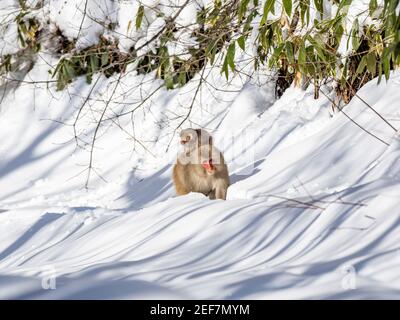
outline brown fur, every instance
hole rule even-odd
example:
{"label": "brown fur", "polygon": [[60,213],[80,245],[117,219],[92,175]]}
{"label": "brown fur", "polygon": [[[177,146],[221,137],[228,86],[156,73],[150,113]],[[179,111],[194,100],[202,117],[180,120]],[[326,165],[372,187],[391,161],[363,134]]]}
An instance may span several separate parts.
{"label": "brown fur", "polygon": [[[188,141],[192,139],[190,148],[185,144],[184,152],[179,155],[176,163],[173,169],[173,180],[177,195],[183,195],[192,192],[197,192],[202,193],[212,199],[226,199],[227,189],[230,183],[229,178],[228,169],[222,154],[219,150],[212,145],[212,137],[205,131],[201,132],[207,134],[206,139],[199,138],[199,129],[195,130],[197,137],[191,137]],[[201,164],[206,161],[212,160],[212,169],[206,170]],[[185,140],[187,131],[183,130],[183,136],[181,133],[181,139]],[[202,144],[205,140],[207,144]]]}

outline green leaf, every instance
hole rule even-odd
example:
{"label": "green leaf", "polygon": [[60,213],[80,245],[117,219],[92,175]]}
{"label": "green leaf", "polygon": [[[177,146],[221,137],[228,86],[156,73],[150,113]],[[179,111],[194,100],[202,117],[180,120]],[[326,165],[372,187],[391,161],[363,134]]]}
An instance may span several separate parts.
{"label": "green leaf", "polygon": [[92,82],[92,74],[89,74],[89,72],[86,76],[86,80],[87,84],[91,84]]}
{"label": "green leaf", "polygon": [[378,65],[378,76],[379,74],[378,80],[378,84],[380,84],[382,76],[382,65],[380,62]]}
{"label": "green leaf", "polygon": [[348,73],[348,60],[346,60],[344,65],[342,69],[342,75],[340,81],[341,86],[344,86],[346,82]]}
{"label": "green leaf", "polygon": [[275,3],[275,0],[267,0],[264,6],[263,14],[262,18],[260,22],[260,26],[263,26],[267,20],[268,14],[271,10]]}
{"label": "green leaf", "polygon": [[246,12],[246,10],[250,0],[241,0],[240,6],[238,12],[238,17],[239,21],[243,21],[242,20]]}
{"label": "green leaf", "polygon": [[356,77],[363,72],[365,68],[367,65],[367,56],[363,56],[357,68],[355,73],[352,78],[352,83]]}
{"label": "green leaf", "polygon": [[139,29],[141,25],[144,14],[144,6],[142,5],[140,5],[136,16],[136,29]]}
{"label": "green leaf", "polygon": [[283,0],[283,4],[285,11],[286,12],[288,16],[291,16],[292,8],[292,0]]}
{"label": "green leaf", "polygon": [[215,52],[216,51],[215,49],[217,45],[217,42],[215,40],[211,40],[207,45],[205,52],[206,56],[210,61],[211,64],[214,64]]}
{"label": "green leaf", "polygon": [[221,72],[224,72],[225,74],[225,76],[228,81],[229,77],[228,60],[226,55],[223,63],[223,66]]}
{"label": "green leaf", "polygon": [[320,12],[322,16],[323,14],[323,0],[314,0],[315,5],[319,13]]}
{"label": "green leaf", "polygon": [[22,21],[19,25],[19,27],[22,33],[27,34],[28,32],[24,21]]}
{"label": "green leaf", "polygon": [[92,73],[96,72],[99,68],[99,60],[97,56],[98,55],[92,54],[90,55],[90,59],[91,73]]}
{"label": "green leaf", "polygon": [[212,49],[210,58],[210,62],[213,66],[215,60],[215,56],[217,52],[217,46],[215,45]]}
{"label": "green leaf", "polygon": [[22,47],[25,47],[26,44],[24,39],[21,33],[19,31],[18,33],[18,37],[20,41]]}
{"label": "green leaf", "polygon": [[323,50],[325,50],[325,42],[321,35],[317,33],[316,35],[315,33],[314,39],[318,47],[322,49]]}
{"label": "green leaf", "polygon": [[305,2],[307,1],[300,1],[300,12],[301,20],[303,25],[305,24],[308,26],[310,18],[310,7],[308,3]]}
{"label": "green leaf", "polygon": [[344,32],[344,29],[342,25],[341,24],[337,24],[339,25],[336,25],[335,34],[335,38],[337,43],[340,43]]}
{"label": "green leaf", "polygon": [[75,71],[73,67],[71,66],[69,62],[67,62],[63,64],[64,74],[65,72],[65,74],[69,81],[71,79],[75,76]]}
{"label": "green leaf", "polygon": [[377,0],[370,0],[369,5],[369,12],[371,16],[373,13],[377,8]]}
{"label": "green leaf", "polygon": [[338,12],[339,12],[344,8],[350,6],[350,5],[352,2],[352,0],[343,0],[345,1],[340,1],[339,7],[338,8]]}
{"label": "green leaf", "polygon": [[293,46],[291,42],[289,41],[288,40],[285,44],[285,49],[287,58],[290,64],[294,64],[294,57]]}
{"label": "green leaf", "polygon": [[367,56],[367,68],[370,73],[374,76],[375,76],[376,68],[376,59],[375,54],[374,52],[370,52]]}
{"label": "green leaf", "polygon": [[298,62],[300,66],[300,67],[304,67],[306,63],[306,53],[305,46],[304,42],[302,42],[299,49],[298,58]]}
{"label": "green leaf", "polygon": [[360,43],[359,26],[358,20],[357,18],[354,22],[354,23],[351,35],[352,41],[352,46],[354,51],[357,51],[358,47],[359,49]]}
{"label": "green leaf", "polygon": [[390,76],[390,63],[389,59],[391,58],[387,57],[385,58],[383,58],[383,69],[386,81],[388,81]]}
{"label": "green leaf", "polygon": [[316,35],[314,38],[310,35],[308,35],[307,38],[308,40],[313,46],[317,52],[318,57],[323,61],[326,61],[326,58],[324,52],[325,48],[325,44],[323,42],[321,38]]}
{"label": "green leaf", "polygon": [[258,16],[258,11],[255,9],[254,8],[248,16],[244,25],[243,29],[243,33],[245,33],[252,29],[253,28],[251,24],[251,23],[256,16]]}
{"label": "green leaf", "polygon": [[237,42],[240,48],[244,51],[245,51],[245,39],[243,35],[241,36],[237,39]]}
{"label": "green leaf", "polygon": [[106,65],[108,63],[109,59],[109,54],[108,50],[104,52],[101,57],[101,65],[102,67]]}
{"label": "green leaf", "polygon": [[182,71],[179,73],[178,80],[180,86],[184,86],[186,83],[186,72]]}
{"label": "green leaf", "polygon": [[174,88],[174,84],[172,75],[170,71],[169,70],[165,72],[164,77],[165,84],[167,89],[172,89]]}
{"label": "green leaf", "polygon": [[63,65],[65,60],[63,59],[61,59],[57,65],[53,73],[52,74],[52,78],[54,78],[60,70],[62,66]]}
{"label": "green leaf", "polygon": [[235,58],[235,42],[233,42],[229,45],[227,53],[227,61],[230,67],[233,72],[235,71],[234,56]]}
{"label": "green leaf", "polygon": [[269,65],[270,67],[275,66],[281,53],[284,48],[284,44],[283,43],[276,47],[274,51],[274,52],[269,60]]}

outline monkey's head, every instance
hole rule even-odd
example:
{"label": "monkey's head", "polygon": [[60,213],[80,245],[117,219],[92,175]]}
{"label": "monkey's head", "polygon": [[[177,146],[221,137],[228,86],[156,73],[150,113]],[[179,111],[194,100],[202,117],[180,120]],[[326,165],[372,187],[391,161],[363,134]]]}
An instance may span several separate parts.
{"label": "monkey's head", "polygon": [[193,142],[196,138],[197,141],[197,134],[195,130],[190,128],[189,128],[182,130],[180,134],[181,143],[182,145],[186,145]]}
{"label": "monkey's head", "polygon": [[210,134],[206,131],[203,129],[196,129],[189,128],[182,130],[180,134],[180,142],[183,146],[186,153],[190,152],[194,150],[203,145],[211,145],[212,143],[212,138]]}
{"label": "monkey's head", "polygon": [[180,142],[184,149],[185,153],[189,153],[197,148],[198,144],[198,141],[197,132],[193,129],[188,128],[181,131],[180,136]]}

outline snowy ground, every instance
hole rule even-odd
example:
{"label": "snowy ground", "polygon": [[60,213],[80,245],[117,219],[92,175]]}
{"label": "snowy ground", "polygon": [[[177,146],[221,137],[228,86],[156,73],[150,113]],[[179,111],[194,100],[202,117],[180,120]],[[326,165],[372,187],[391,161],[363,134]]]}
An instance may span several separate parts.
{"label": "snowy ground", "polygon": [[[22,67],[23,83],[0,83],[0,92],[10,90],[0,100],[0,299],[80,299],[84,298],[113,299],[203,299],[317,299],[400,298],[400,136],[371,109],[369,104],[396,128],[400,128],[400,71],[393,72],[389,81],[377,85],[376,79],[364,86],[344,110],[347,115],[331,109],[334,93],[328,84],[319,99],[314,101],[312,89],[289,88],[277,102],[274,98],[273,83],[264,70],[252,75],[252,47],[246,45],[246,53],[236,50],[237,74],[226,81],[219,69],[206,70],[203,82],[196,96],[199,75],[181,89],[166,91],[152,73],[143,77],[128,68],[125,74],[107,79],[96,74],[90,86],[80,77],[60,93],[55,91],[50,72],[60,60],[43,47],[29,73],[25,75]],[[82,14],[85,1],[44,1],[45,6],[34,13],[37,17],[58,27],[69,37],[77,39],[77,48],[84,48],[98,41],[99,34],[109,32],[94,19],[118,23],[119,50],[126,51],[133,45],[139,46],[159,30],[162,21],[149,8],[159,3],[167,16],[173,15],[180,7],[163,5],[169,1],[146,0],[145,22],[139,30],[133,27],[138,2],[87,1],[91,20]],[[228,201],[211,201],[199,193],[175,198],[171,177],[172,165],[179,149],[177,125],[188,115],[184,127],[203,127],[210,131],[228,161],[232,184],[228,190]],[[15,22],[17,0],[2,1],[0,16],[8,21],[7,29],[1,30],[0,54],[16,53],[19,49]],[[192,3],[179,17],[179,25],[189,25],[195,21],[197,7]],[[91,140],[104,110],[93,154],[94,161],[86,190]],[[190,48],[192,40],[189,33],[179,35]],[[352,24],[351,15],[360,8],[355,5],[350,8],[348,22]],[[169,49],[176,53],[183,49],[178,46]],[[193,110],[188,110],[194,98]]]}
{"label": "snowy ground", "polygon": [[[175,198],[170,178],[173,160],[179,147],[173,128],[180,120],[170,120],[171,113],[184,111],[193,95],[195,81],[182,89],[169,91],[161,90],[135,116],[136,128],[129,128],[131,119],[121,118],[119,124],[135,133],[136,138],[146,142],[149,152],[139,147],[133,152],[134,143],[117,125],[104,125],[95,152],[95,168],[100,177],[93,173],[87,190],[83,188],[87,175],[88,151],[77,147],[71,124],[91,87],[80,78],[64,92],[48,91],[46,86],[23,84],[14,92],[6,96],[2,104],[0,116],[0,298],[212,298],[232,299],[307,298],[400,298],[400,137],[356,96],[345,109],[346,114],[390,145],[382,143],[356,126],[344,114],[332,112],[331,103],[324,95],[314,101],[312,92],[291,88],[275,103],[266,77],[256,80],[229,83],[230,91],[202,91],[198,105],[190,116],[192,126],[206,127],[215,134],[217,145],[227,154],[232,182],[227,201],[211,201],[198,193]],[[397,71],[388,83],[372,80],[357,93],[396,127],[400,127],[400,75]],[[93,123],[114,85],[116,78],[101,79],[95,90],[97,99],[88,104],[93,108],[84,115],[81,122]],[[126,87],[115,92],[116,101],[132,102],[139,96],[134,90],[127,95]],[[46,64],[38,62],[26,79],[46,77]],[[128,72],[123,82],[131,88],[143,78]],[[118,113],[125,107],[115,103],[109,114]],[[81,123],[82,140],[87,132],[85,125]],[[147,87],[156,88],[159,83],[152,80]],[[221,81],[218,71],[212,81]]]}

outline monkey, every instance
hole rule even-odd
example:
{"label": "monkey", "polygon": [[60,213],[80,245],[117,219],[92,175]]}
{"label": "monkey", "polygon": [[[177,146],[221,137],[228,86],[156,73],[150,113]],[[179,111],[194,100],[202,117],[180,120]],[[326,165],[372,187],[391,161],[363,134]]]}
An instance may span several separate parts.
{"label": "monkey", "polygon": [[197,192],[202,193],[212,199],[221,199],[226,200],[227,190],[230,184],[228,170],[226,163],[222,154],[213,144],[212,136],[208,132],[203,129],[185,129],[180,132],[181,144],[183,145],[184,151],[178,157],[173,169],[173,180],[177,195],[183,195],[192,192]]}

